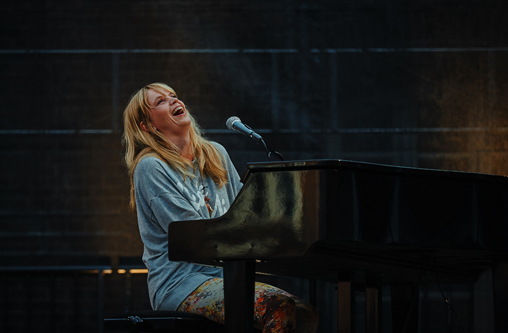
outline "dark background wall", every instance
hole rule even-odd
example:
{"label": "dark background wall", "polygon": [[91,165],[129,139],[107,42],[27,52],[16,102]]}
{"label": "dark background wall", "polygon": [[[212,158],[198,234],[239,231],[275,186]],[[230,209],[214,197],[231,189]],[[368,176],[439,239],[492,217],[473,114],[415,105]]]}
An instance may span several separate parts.
{"label": "dark background wall", "polygon": [[[342,159],[425,168],[508,174],[508,113],[504,91],[508,88],[508,28],[506,21],[508,9],[502,2],[471,0],[428,1],[368,0],[227,1],[207,0],[171,1],[42,1],[7,2],[0,5],[0,151],[1,155],[0,252],[5,331],[26,331],[33,328],[24,318],[38,318],[47,331],[89,331],[97,329],[98,286],[95,275],[72,273],[55,278],[54,273],[21,274],[19,267],[66,267],[73,263],[80,268],[101,267],[103,258],[115,270],[125,257],[140,257],[142,250],[135,217],[128,209],[128,178],[122,162],[122,113],[130,95],[145,84],[161,80],[173,87],[194,113],[209,138],[225,145],[240,174],[247,162],[265,160],[262,146],[224,128],[226,119],[234,114],[262,134],[266,142],[289,159]],[[491,333],[490,300],[480,301],[479,295],[488,294],[489,272],[474,286],[447,286],[467,327]],[[105,312],[129,306],[138,309],[148,307],[142,274],[129,280],[119,274],[106,275]],[[425,287],[421,327],[434,332],[455,332],[459,327],[435,289]],[[320,284],[322,318],[334,317],[333,287]],[[281,285],[298,293],[306,290],[304,282],[279,279]],[[334,318],[322,319],[321,332],[331,332]],[[132,284],[136,297],[125,298],[124,283]]]}

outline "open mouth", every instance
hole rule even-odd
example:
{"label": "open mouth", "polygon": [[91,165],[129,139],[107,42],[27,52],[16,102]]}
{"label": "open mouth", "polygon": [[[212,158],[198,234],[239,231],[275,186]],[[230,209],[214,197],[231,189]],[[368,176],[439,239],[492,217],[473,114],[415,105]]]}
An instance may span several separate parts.
{"label": "open mouth", "polygon": [[177,107],[173,112],[173,116],[176,116],[184,114],[184,108],[181,106]]}

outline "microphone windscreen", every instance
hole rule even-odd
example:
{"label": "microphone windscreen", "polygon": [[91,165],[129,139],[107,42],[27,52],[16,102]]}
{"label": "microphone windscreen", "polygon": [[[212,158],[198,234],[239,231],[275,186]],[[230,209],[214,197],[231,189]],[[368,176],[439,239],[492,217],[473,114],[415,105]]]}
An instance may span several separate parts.
{"label": "microphone windscreen", "polygon": [[227,128],[231,130],[234,130],[233,125],[234,122],[236,121],[240,121],[240,118],[235,116],[233,116],[229,118],[226,123]]}

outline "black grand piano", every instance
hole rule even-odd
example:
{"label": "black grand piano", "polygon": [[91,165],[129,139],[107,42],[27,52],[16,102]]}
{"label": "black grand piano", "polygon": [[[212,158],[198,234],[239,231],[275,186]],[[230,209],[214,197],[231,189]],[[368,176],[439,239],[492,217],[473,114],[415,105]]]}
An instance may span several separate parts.
{"label": "black grand piano", "polygon": [[[340,160],[313,160],[249,164],[243,178],[244,186],[227,213],[217,219],[175,222],[169,225],[169,260],[224,266],[225,288],[226,332],[249,332],[252,324],[254,271],[292,277],[336,282],[338,287],[338,332],[350,332],[352,323],[351,304],[352,284],[360,282],[366,284],[366,329],[370,332],[379,332],[379,285],[388,284],[392,285],[392,302],[402,304],[401,308],[410,313],[417,296],[406,291],[421,284],[474,283],[483,271],[493,268],[494,303],[496,332],[508,332],[508,179],[502,176],[388,166]],[[406,321],[394,327],[394,331],[416,332],[415,319]]]}

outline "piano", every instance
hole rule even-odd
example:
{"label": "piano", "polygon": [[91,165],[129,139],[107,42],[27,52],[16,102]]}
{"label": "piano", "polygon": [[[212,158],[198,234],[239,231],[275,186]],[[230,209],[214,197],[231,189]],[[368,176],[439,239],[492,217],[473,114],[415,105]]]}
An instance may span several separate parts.
{"label": "piano", "polygon": [[[366,284],[366,329],[370,332],[380,332],[379,306],[380,302],[379,292],[381,284],[390,284],[392,288],[392,302],[399,302],[406,311],[413,308],[417,294],[409,298],[407,292],[394,293],[397,289],[426,284],[475,283],[484,270],[493,269],[494,302],[496,332],[508,332],[508,228],[508,179],[503,176],[391,166],[340,160],[311,160],[282,162],[250,163],[241,180],[245,184],[227,213],[216,219],[172,222],[169,227],[169,260],[190,262],[224,267],[225,291],[226,333],[250,332],[252,325],[252,304],[255,272],[335,282],[338,290],[338,332],[350,332],[352,325],[351,301],[352,285],[360,280]],[[415,331],[418,321],[408,315],[407,320],[394,326],[394,331]]]}

